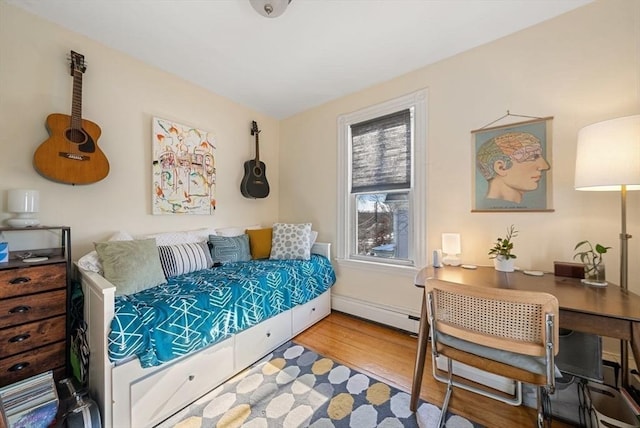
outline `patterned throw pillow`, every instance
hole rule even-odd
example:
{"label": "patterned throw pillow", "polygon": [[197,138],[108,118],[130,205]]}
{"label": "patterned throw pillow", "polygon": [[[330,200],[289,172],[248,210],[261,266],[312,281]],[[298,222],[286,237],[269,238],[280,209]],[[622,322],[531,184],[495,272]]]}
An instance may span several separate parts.
{"label": "patterned throw pillow", "polygon": [[129,295],[167,282],[163,272],[155,239],[96,242],[95,247],[102,264],[105,278],[116,286],[115,295]]}
{"label": "patterned throw pillow", "polygon": [[205,242],[190,243],[166,246],[158,246],[160,256],[160,260],[164,273],[167,278],[200,270],[210,268],[213,264],[207,243]]}
{"label": "patterned throw pillow", "polygon": [[234,262],[251,260],[248,235],[244,234],[243,235],[231,237],[227,237],[214,235],[209,235],[209,242],[211,245],[211,255],[213,262]]}
{"label": "patterned throw pillow", "polygon": [[270,256],[272,241],[272,228],[266,228],[264,229],[247,229],[246,232],[249,238],[250,249],[251,255],[253,259],[268,259]]}
{"label": "patterned throw pillow", "polygon": [[287,259],[310,260],[310,251],[311,245],[310,241],[311,229],[311,223],[297,224],[274,223],[273,228],[273,233],[270,259]]}

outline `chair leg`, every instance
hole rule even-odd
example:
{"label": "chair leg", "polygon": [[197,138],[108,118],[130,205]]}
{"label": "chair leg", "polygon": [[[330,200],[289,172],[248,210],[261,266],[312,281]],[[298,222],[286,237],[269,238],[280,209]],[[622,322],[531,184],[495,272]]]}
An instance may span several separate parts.
{"label": "chair leg", "polygon": [[[453,366],[451,358],[447,358],[448,378],[446,394],[443,403],[440,418],[438,423],[438,427],[441,428],[445,426],[446,414],[449,403],[453,390]],[[433,363],[435,367],[435,357]]]}
{"label": "chair leg", "polygon": [[547,389],[543,386],[538,386],[537,391],[537,428],[551,428],[551,414],[550,401],[548,395]]}

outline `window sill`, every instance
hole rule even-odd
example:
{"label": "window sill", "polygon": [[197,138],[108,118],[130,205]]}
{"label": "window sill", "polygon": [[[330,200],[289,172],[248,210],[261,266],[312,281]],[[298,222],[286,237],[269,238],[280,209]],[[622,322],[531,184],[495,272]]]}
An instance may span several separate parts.
{"label": "window sill", "polygon": [[336,261],[340,267],[364,270],[371,272],[383,273],[393,275],[405,276],[413,278],[420,269],[413,266],[402,266],[385,263],[379,263],[367,261],[346,259],[336,259]]}

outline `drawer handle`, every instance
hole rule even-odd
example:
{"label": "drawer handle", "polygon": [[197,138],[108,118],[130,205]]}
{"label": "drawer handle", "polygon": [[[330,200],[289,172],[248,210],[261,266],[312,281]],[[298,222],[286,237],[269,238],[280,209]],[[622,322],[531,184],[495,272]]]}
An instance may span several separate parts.
{"label": "drawer handle", "polygon": [[269,332],[268,333],[267,331],[266,336],[268,339],[271,335],[271,333]]}
{"label": "drawer handle", "polygon": [[8,371],[13,372],[19,371],[24,369],[29,366],[30,363],[28,362],[21,362],[23,363],[18,363],[8,368]]}
{"label": "drawer handle", "polygon": [[18,335],[11,338],[9,340],[10,343],[18,343],[23,341],[29,338],[30,336],[30,334],[21,334],[23,335]]}
{"label": "drawer handle", "polygon": [[30,306],[26,306],[22,305],[13,308],[9,310],[9,313],[23,313],[28,312],[31,308]]}
{"label": "drawer handle", "polygon": [[312,312],[315,312],[316,310],[316,309],[314,306],[312,309]]}
{"label": "drawer handle", "polygon": [[195,376],[193,375],[189,375],[188,378],[189,381],[193,381],[195,378]]}
{"label": "drawer handle", "polygon": [[14,285],[17,284],[21,284],[26,283],[31,281],[31,278],[27,277],[18,277],[9,281],[9,283]]}

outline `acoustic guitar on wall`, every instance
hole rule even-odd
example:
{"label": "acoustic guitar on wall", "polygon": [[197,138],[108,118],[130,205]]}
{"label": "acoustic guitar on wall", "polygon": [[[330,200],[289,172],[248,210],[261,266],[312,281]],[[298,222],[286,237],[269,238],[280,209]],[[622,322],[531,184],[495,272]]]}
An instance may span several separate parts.
{"label": "acoustic guitar on wall", "polygon": [[269,194],[270,188],[266,176],[266,166],[259,158],[259,133],[261,132],[258,128],[256,121],[252,121],[251,135],[255,135],[255,149],[256,155],[255,159],[246,161],[244,164],[244,176],[241,183],[241,191],[242,195],[248,198],[266,198]]}
{"label": "acoustic guitar on wall", "polygon": [[35,169],[43,176],[54,181],[67,184],[91,184],[103,179],[109,174],[109,163],[105,155],[97,145],[97,141],[101,134],[101,129],[97,124],[88,120],[82,119],[82,76],[86,69],[83,55],[71,50],[70,61],[71,74],[73,78],[73,87],[71,115],[55,113],[48,116],[46,120],[46,125],[50,137],[39,146],[35,152],[33,161]]}

